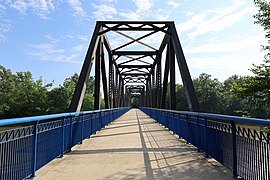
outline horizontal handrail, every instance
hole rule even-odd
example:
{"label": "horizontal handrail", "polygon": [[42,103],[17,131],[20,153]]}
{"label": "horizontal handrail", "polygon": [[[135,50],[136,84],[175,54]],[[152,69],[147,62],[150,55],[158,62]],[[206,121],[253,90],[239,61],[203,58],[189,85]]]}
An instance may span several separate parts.
{"label": "horizontal handrail", "polygon": [[252,124],[257,125],[266,126],[270,126],[270,120],[255,118],[248,118],[236,116],[226,115],[217,114],[207,113],[198,112],[182,111],[173,110],[165,109],[152,108],[148,107],[143,107],[145,108],[154,110],[158,110],[164,112],[168,112],[185,115],[190,116],[194,116],[202,118],[210,118],[220,120],[228,121],[228,122],[232,121],[240,123]]}
{"label": "horizontal handrail", "polygon": [[16,118],[4,119],[0,119],[0,127],[5,126],[20,124],[26,123],[39,122],[37,121],[49,120],[58,118],[62,118],[74,116],[88,114],[96,113],[101,112],[105,112],[114,110],[121,109],[121,107],[117,108],[107,109],[97,110],[87,111],[75,112],[63,113],[47,115],[32,116],[26,117]]}

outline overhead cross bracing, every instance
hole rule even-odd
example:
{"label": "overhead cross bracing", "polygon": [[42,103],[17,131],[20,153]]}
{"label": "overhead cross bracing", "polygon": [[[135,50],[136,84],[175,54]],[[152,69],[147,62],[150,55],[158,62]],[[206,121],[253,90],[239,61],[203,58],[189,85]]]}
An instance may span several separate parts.
{"label": "overhead cross bracing", "polygon": [[[105,104],[105,108],[111,108],[115,107],[128,106],[132,97],[138,97],[142,106],[164,108],[167,94],[167,86],[170,85],[170,96],[169,100],[171,109],[176,109],[175,86],[175,60],[177,60],[183,84],[185,88],[189,106],[191,111],[199,111],[199,106],[185,58],[174,23],[171,21],[97,21],[93,34],[84,62],[70,107],[70,111],[79,111],[81,107],[86,86],[86,83],[93,65],[95,70],[95,80],[94,109],[100,109],[100,84],[102,80],[103,87],[103,92]],[[141,87],[139,91],[134,92],[136,86]]]}

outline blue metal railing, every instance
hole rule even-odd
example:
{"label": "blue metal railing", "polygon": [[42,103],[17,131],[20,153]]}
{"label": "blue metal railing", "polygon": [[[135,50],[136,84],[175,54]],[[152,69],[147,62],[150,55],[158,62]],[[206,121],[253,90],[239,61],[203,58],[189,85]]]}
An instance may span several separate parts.
{"label": "blue metal railing", "polygon": [[78,112],[49,115],[31,117],[0,120],[0,180],[11,180],[24,179],[28,177],[34,177],[36,171],[57,157],[62,157],[64,153],[70,151],[72,147],[89,137],[129,110],[131,108],[115,108],[117,109],[112,109],[93,111]]}
{"label": "blue metal railing", "polygon": [[207,157],[212,157],[232,171],[235,178],[241,178],[249,180],[253,179],[260,180],[270,180],[270,147],[269,143],[270,139],[270,134],[260,129],[252,129],[251,125],[267,127],[270,127],[270,120],[257,119],[253,118],[246,118],[231,116],[193,112],[179,111],[140,107],[140,109],[161,124],[182,138],[186,140],[186,142],[192,144],[198,148],[198,151],[201,151],[205,153]]}

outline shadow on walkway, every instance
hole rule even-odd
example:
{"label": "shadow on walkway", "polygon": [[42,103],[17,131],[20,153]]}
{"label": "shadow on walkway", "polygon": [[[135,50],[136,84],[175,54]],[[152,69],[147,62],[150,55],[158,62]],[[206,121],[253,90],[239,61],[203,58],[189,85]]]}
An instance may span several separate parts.
{"label": "shadow on walkway", "polygon": [[82,145],[76,146],[71,152],[66,154],[64,158],[55,160],[37,172],[37,179],[114,179],[145,179],[149,180],[154,179],[194,179],[207,180],[212,179],[229,180],[233,179],[230,171],[212,159],[208,159],[204,158],[203,154],[197,152],[196,147],[185,144],[185,141],[172,134],[138,109],[132,109],[103,130],[94,135],[89,139],[84,141]]}

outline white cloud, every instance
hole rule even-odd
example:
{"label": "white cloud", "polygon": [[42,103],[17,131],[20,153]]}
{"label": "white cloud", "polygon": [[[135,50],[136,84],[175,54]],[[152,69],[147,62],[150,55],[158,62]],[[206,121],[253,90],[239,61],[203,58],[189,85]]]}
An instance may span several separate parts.
{"label": "white cloud", "polygon": [[131,0],[134,2],[138,9],[138,11],[145,11],[150,10],[153,4],[151,0]]}
{"label": "white cloud", "polygon": [[[255,35],[253,36],[248,37],[234,36],[236,37],[231,36],[227,38],[228,39],[224,41],[220,41],[216,39],[215,40],[215,41],[207,43],[204,44],[199,46],[187,49],[186,48],[186,52],[192,54],[205,53],[209,53],[228,52],[240,52],[244,50],[252,50],[256,49],[259,53],[260,46],[261,44],[265,44],[266,40],[265,39],[262,35]],[[232,38],[237,38],[233,40]]]}
{"label": "white cloud", "polygon": [[55,6],[53,2],[53,0],[8,0],[7,3],[9,6],[19,11],[21,14],[26,15],[28,11],[35,13],[43,19],[47,19],[49,14],[55,10]]}
{"label": "white cloud", "polygon": [[90,39],[90,37],[88,36],[79,35],[77,38],[82,41],[88,42]]}
{"label": "white cloud", "polygon": [[72,48],[77,52],[83,52],[85,50],[85,46],[83,45],[77,45]]}
{"label": "white cloud", "polygon": [[73,15],[77,17],[82,18],[86,17],[86,13],[82,7],[82,4],[80,0],[68,0],[68,4],[70,5],[74,12],[74,13]]}
{"label": "white cloud", "polygon": [[207,73],[212,75],[212,77],[217,77],[222,81],[235,74],[240,75],[248,75],[252,73],[249,70],[252,66],[253,63],[258,64],[262,63],[263,56],[253,55],[247,55],[239,53],[240,54],[230,54],[226,56],[209,56],[191,57],[187,59],[187,62],[193,76],[194,77],[195,77],[202,73]]}
{"label": "white cloud", "polygon": [[102,4],[100,5],[92,4],[92,6],[97,10],[93,12],[94,17],[99,20],[103,20],[114,19],[114,15],[117,15],[118,14],[117,11],[113,5]]}
{"label": "white cloud", "polygon": [[203,22],[206,16],[206,14],[200,14],[198,15],[193,15],[191,19],[187,21],[180,24],[176,25],[176,27],[179,32],[184,32],[192,29],[196,27],[199,23]]}
{"label": "white cloud", "polygon": [[135,20],[142,19],[141,14],[137,12],[131,12],[133,11],[129,12],[123,11],[124,12],[120,12],[119,15],[126,20]]}
{"label": "white cloud", "polygon": [[195,37],[199,35],[202,35],[206,33],[218,31],[222,30],[225,28],[230,27],[241,20],[244,15],[252,11],[253,11],[254,8],[252,7],[247,7],[242,10],[238,12],[233,13],[228,15],[224,15],[224,13],[218,14],[210,19],[202,22],[197,25],[196,24],[196,29],[192,32],[188,34],[191,37]]}
{"label": "white cloud", "polygon": [[31,48],[30,52],[26,53],[27,54],[31,56],[35,57],[40,60],[49,61],[54,61],[72,63],[81,64],[81,58],[80,60],[76,60],[80,57],[82,51],[83,51],[84,46],[81,46],[77,45],[73,47],[69,48],[59,48],[61,45],[61,40],[56,40],[58,39],[45,43],[37,44],[31,44],[30,47]]}
{"label": "white cloud", "polygon": [[6,8],[5,6],[0,4],[0,43],[3,42],[5,42],[7,38],[6,37],[6,33],[10,31],[11,27],[11,23],[9,19],[6,18],[6,11],[5,13]]}
{"label": "white cloud", "polygon": [[177,29],[181,32],[192,31],[187,35],[191,38],[194,38],[200,35],[203,35],[210,32],[216,32],[232,26],[238,22],[243,18],[243,16],[253,11],[254,11],[254,7],[245,6],[244,7],[245,3],[243,0],[233,0],[231,6],[219,8],[205,10],[203,13],[196,13],[188,12],[187,17],[191,17],[188,20],[182,23],[177,25]]}
{"label": "white cloud", "polygon": [[171,6],[171,7],[175,9],[179,7],[180,3],[178,3],[174,0],[167,0],[167,4]]}

